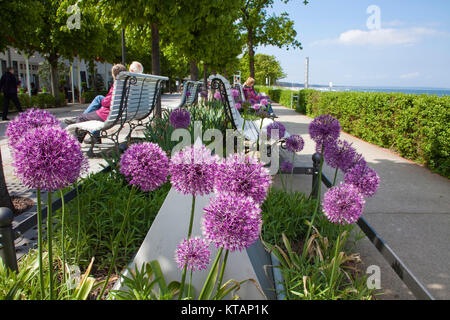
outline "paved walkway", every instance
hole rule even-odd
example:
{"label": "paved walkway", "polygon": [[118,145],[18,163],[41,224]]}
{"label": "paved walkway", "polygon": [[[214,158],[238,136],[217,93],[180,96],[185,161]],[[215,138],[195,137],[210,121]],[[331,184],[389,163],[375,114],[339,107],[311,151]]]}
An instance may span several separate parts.
{"label": "paved walkway", "polygon": [[[436,299],[450,299],[450,181],[426,169],[387,150],[363,141],[343,132],[340,137],[352,143],[358,152],[364,156],[370,167],[377,171],[381,181],[377,194],[373,197],[367,199],[364,214],[365,218],[391,247],[411,271],[425,286]],[[363,240],[357,246],[365,265],[378,265],[381,269],[381,284],[386,293],[384,299],[415,299],[368,240]],[[276,104],[274,111],[279,116],[278,120],[284,124],[290,134],[299,134],[305,139],[305,148],[298,156],[295,164],[312,166],[311,157],[316,146],[309,136],[308,127],[312,119]],[[298,190],[310,191],[312,178],[297,175],[294,182]],[[334,176],[334,169],[324,165],[324,172],[331,180]],[[343,175],[339,172],[337,181],[342,181]]]}
{"label": "paved walkway", "polygon": [[[350,135],[342,133],[341,137],[351,142],[364,157],[371,167],[377,171],[381,179],[381,185],[376,195],[372,198],[367,199],[365,210],[366,219],[393,249],[407,266],[437,299],[450,299],[450,253],[449,249],[450,237],[450,181],[392,153],[385,149],[372,145]],[[366,265],[378,265],[381,269],[381,284],[385,294],[381,299],[415,299],[409,291],[374,247],[368,240],[361,240],[356,247]],[[290,134],[300,134],[305,140],[305,149],[297,156],[296,165],[310,166],[315,147],[308,133],[308,126],[312,119],[275,104],[274,111],[279,116],[278,121],[283,122]],[[4,170],[10,194],[34,198],[34,193],[26,189],[14,175],[5,134],[7,121],[0,123],[0,143]],[[86,106],[75,104],[67,107],[48,110],[62,121],[82,113]],[[294,185],[296,189],[307,192],[311,190],[311,176],[296,175]],[[179,102],[180,94],[162,95],[162,107],[173,108]],[[91,172],[97,172],[105,162],[102,158],[89,159]],[[324,171],[328,177],[332,178],[335,170],[325,165]],[[338,182],[343,177],[339,173]],[[10,118],[16,116],[11,113]]]}

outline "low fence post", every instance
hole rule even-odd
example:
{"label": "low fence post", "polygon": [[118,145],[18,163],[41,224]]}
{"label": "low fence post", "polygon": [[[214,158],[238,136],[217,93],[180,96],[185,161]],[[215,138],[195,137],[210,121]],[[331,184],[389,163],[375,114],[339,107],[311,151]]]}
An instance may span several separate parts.
{"label": "low fence post", "polygon": [[14,271],[18,271],[18,267],[17,262],[14,241],[15,239],[13,229],[12,230],[13,212],[9,208],[3,207],[0,210],[0,257],[7,268]]}
{"label": "low fence post", "polygon": [[311,193],[313,198],[318,198],[318,195],[319,183],[321,183],[319,180],[319,174],[321,157],[320,153],[314,153],[312,156],[313,165],[312,182],[312,191]]}

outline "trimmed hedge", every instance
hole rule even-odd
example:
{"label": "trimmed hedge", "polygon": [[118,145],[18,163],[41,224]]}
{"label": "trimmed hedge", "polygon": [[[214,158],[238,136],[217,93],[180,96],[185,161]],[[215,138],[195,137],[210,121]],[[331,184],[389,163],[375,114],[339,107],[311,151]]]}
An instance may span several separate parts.
{"label": "trimmed hedge", "polygon": [[[27,109],[32,107],[42,109],[55,107],[55,97],[50,94],[41,94],[35,95],[31,97],[27,94],[18,94],[18,96],[22,109]],[[13,102],[10,100],[9,112],[13,112],[17,110]],[[4,95],[0,93],[0,105],[3,109],[4,99]]]}
{"label": "trimmed hedge", "polygon": [[92,91],[86,91],[82,93],[82,97],[85,99],[85,103],[91,103],[93,100],[97,95],[101,95],[106,96],[108,92],[106,91],[100,91],[96,92]]}
{"label": "trimmed hedge", "polygon": [[329,114],[338,119],[344,131],[366,141],[394,151],[406,158],[425,165],[431,170],[450,179],[450,96],[439,97],[432,95],[420,95],[397,93],[351,92],[323,92],[312,90],[300,90],[300,111],[305,110],[307,115],[313,117],[323,114]]}

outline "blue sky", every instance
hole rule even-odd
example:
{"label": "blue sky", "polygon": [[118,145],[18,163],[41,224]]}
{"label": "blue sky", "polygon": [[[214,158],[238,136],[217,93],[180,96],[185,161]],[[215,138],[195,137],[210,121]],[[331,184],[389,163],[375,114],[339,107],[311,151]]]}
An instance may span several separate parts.
{"label": "blue sky", "polygon": [[[450,88],[450,0],[386,0],[382,1],[372,0],[313,0],[306,6],[299,0],[291,0],[287,5],[277,0],[272,11],[276,13],[288,12],[295,25],[298,34],[297,38],[302,44],[303,50],[291,50],[259,46],[255,52],[275,55],[280,62],[287,76],[284,81],[304,83],[305,61],[307,55],[310,60],[310,73],[309,84],[327,84],[332,81],[334,85],[343,85]],[[374,10],[367,14],[367,8],[372,5],[378,6],[380,14],[379,29],[375,23]]]}

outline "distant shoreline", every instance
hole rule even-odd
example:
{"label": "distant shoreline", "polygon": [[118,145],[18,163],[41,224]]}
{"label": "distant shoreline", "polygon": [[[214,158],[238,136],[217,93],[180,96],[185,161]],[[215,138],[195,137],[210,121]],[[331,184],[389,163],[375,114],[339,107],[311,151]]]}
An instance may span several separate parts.
{"label": "distant shoreline", "polygon": [[[373,87],[351,86],[338,86],[338,85],[331,87],[323,85],[309,85],[308,89],[316,90],[320,91],[351,92],[375,92],[394,93],[417,94],[425,94],[441,96],[450,96],[450,89],[442,88],[431,88],[409,87]],[[276,86],[285,89],[290,89],[294,91],[303,90],[305,86],[296,84],[293,86],[287,83],[282,83]]]}

